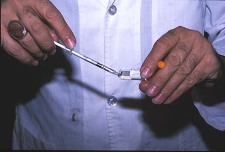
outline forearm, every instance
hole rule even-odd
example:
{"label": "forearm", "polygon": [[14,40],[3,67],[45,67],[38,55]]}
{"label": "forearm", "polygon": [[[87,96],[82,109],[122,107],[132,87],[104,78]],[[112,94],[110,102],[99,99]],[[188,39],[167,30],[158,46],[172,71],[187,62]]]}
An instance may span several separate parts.
{"label": "forearm", "polygon": [[219,1],[207,1],[206,20],[205,26],[205,30],[209,35],[209,40],[212,44],[214,49],[215,49],[218,56],[218,60],[220,64],[219,73],[217,79],[213,80],[210,83],[209,80],[206,80],[200,84],[195,86],[192,90],[192,95],[194,102],[195,105],[201,115],[208,124],[219,130],[225,131],[225,31],[224,27],[225,19],[224,21],[225,14],[223,10],[224,10],[225,6],[225,2]]}
{"label": "forearm", "polygon": [[225,88],[225,56],[219,55],[218,54],[219,61],[220,59],[221,69],[221,75],[218,81],[218,85],[223,85],[221,86]]}
{"label": "forearm", "polygon": [[211,82],[210,81],[211,84],[204,82],[200,85],[195,86],[192,91],[192,95],[194,102],[194,103],[199,112],[206,122],[215,128],[219,130],[224,131],[225,129],[225,83],[225,56],[219,55],[218,54],[219,61],[220,59],[221,69],[221,74],[219,78],[218,76],[218,79]]}
{"label": "forearm", "polygon": [[220,69],[218,78],[214,80],[206,80],[199,84],[194,87],[195,91],[197,91],[200,96],[201,100],[202,103],[206,105],[214,105],[221,102],[225,102],[225,56],[219,55],[218,54],[218,58],[220,62]]}
{"label": "forearm", "polygon": [[214,89],[218,88],[220,89],[225,88],[225,56],[217,54],[220,65],[220,68],[218,74],[219,72],[218,77],[218,78],[214,80],[206,80],[201,84],[199,85],[203,85],[205,88],[206,89]]}

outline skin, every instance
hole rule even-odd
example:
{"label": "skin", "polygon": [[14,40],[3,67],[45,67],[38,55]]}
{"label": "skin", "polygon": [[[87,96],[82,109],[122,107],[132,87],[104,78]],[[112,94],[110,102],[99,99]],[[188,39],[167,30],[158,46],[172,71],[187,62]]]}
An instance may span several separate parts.
{"label": "skin", "polygon": [[[152,98],[152,102],[156,104],[169,104],[173,102],[177,99],[184,93],[195,85],[201,82],[209,80],[215,80],[221,77],[221,66],[217,55],[210,42],[198,32],[182,27],[178,27],[172,30],[171,30],[161,37],[154,45],[152,50],[147,57],[144,62],[141,68],[141,74],[142,78],[147,79],[147,81],[142,81],[139,86],[142,91]],[[159,70],[157,67],[157,63],[163,59],[166,65],[165,68]]]}
{"label": "skin", "polygon": [[[163,103],[168,104],[173,102],[188,90],[197,84],[204,81],[216,79],[220,77],[221,67],[214,49],[208,40],[203,37],[199,32],[184,28],[185,27],[177,27],[164,35],[157,41],[141,67],[141,75],[144,80],[139,85],[140,89],[152,98],[152,102],[156,104],[161,104]],[[1,0],[1,45],[7,53],[21,62],[28,65],[37,66],[40,61],[46,58],[47,55],[54,55],[56,47],[52,41],[60,39],[69,48],[75,47],[76,41],[75,37],[61,14],[49,0]],[[8,34],[7,29],[8,23],[12,20],[19,20],[25,26],[29,33],[21,40],[15,40]],[[157,63],[163,59],[166,65],[165,68],[158,70]]]}
{"label": "skin", "polygon": [[[76,40],[74,35],[61,14],[49,0],[1,0],[1,45],[7,53],[21,62],[28,65],[37,66],[40,60],[46,59],[47,55],[53,55],[56,51],[56,47],[53,41],[57,41],[59,38],[69,49],[75,47]],[[13,20],[18,20],[24,25],[28,32],[26,36],[21,40],[18,41],[13,39],[8,33],[7,30],[8,23]]]}

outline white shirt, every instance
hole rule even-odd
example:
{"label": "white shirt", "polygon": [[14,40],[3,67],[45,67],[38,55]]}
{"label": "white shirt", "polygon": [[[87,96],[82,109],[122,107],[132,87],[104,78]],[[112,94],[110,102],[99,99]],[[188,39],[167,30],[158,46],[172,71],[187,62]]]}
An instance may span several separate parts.
{"label": "white shirt", "polygon": [[[145,150],[207,150],[208,146],[199,130],[204,129],[204,125],[200,127],[193,119],[198,113],[189,98],[185,98],[184,101],[174,104],[168,106],[164,105],[159,106],[151,103],[151,98],[148,97],[138,89],[139,81],[131,81],[121,80],[117,77],[69,54],[63,55],[61,50],[41,67],[40,74],[43,79],[48,78],[51,73],[51,79],[42,85],[39,92],[28,103],[17,106],[17,117],[14,131],[14,148],[31,149],[74,149]],[[77,39],[77,43],[76,50],[81,53],[106,65],[116,70],[125,69],[139,69],[145,58],[151,50],[152,46],[157,39],[169,30],[179,26],[183,26],[187,28],[199,31],[203,34],[206,29],[209,32],[211,40],[219,53],[225,55],[225,38],[224,34],[225,20],[225,1],[185,0],[116,0],[114,4],[117,8],[116,15],[110,15],[107,10],[113,2],[113,0],[74,0],[68,1],[52,0],[53,4],[60,10],[69,26],[73,31]],[[225,107],[224,103],[209,107],[202,104],[202,100],[195,104],[202,116],[199,119],[205,120],[214,127],[221,130],[225,130]],[[115,104],[109,101],[116,101]],[[51,72],[45,73],[44,70]],[[221,31],[219,35],[215,34]]]}

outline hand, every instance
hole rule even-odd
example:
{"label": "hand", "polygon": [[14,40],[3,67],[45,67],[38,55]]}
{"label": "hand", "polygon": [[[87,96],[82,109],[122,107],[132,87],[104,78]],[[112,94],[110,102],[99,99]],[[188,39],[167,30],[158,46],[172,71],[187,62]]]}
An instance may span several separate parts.
{"label": "hand", "polygon": [[[199,32],[184,28],[185,27],[177,27],[164,35],[155,43],[152,50],[145,60],[141,68],[141,76],[147,80],[141,82],[139,86],[142,91],[147,93],[148,96],[152,97],[152,102],[156,104],[161,104],[163,103],[167,104],[171,103],[179,97],[184,93],[195,85],[205,80],[210,80],[217,79],[220,74],[220,64],[215,51],[209,41],[202,36]],[[162,69],[157,69],[157,64],[159,60],[164,60],[166,66]]]}
{"label": "hand", "polygon": [[[53,41],[57,41],[59,39],[69,48],[73,48],[76,42],[75,37],[65,21],[61,14],[49,0],[1,0],[1,45],[6,52],[23,63],[34,66],[38,65],[39,61],[48,56],[46,55],[51,55],[55,53],[56,48]],[[25,37],[19,40],[13,39],[9,34],[7,30],[9,22],[13,20],[18,20],[25,27],[28,32]]]}

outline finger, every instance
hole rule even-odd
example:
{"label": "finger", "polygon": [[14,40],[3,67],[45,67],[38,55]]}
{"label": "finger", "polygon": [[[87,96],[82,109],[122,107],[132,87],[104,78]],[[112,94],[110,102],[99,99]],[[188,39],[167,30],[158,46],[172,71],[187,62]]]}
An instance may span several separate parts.
{"label": "finger", "polygon": [[[25,6],[22,12],[20,12],[20,22],[24,25],[27,30],[31,35],[33,39],[27,40],[27,41],[26,40],[26,36],[23,41],[25,41],[26,41],[26,42],[26,47],[32,47],[31,45],[34,45],[35,42],[37,45],[40,49],[39,54],[41,54],[41,50],[42,51],[47,54],[52,54],[52,50],[53,50],[56,48],[53,41],[54,41],[50,33],[49,34],[49,30],[47,27],[32,8],[28,6]],[[35,45],[34,47],[37,48]],[[37,53],[38,55],[38,52],[36,52]],[[37,49],[35,50],[37,51]],[[30,51],[32,50],[28,50]]]}
{"label": "finger", "polygon": [[[200,62],[202,60],[202,56],[204,55],[203,51],[201,55],[197,55],[193,53],[194,51],[192,53],[188,55],[188,56],[184,61],[183,63],[176,71],[171,77],[167,83],[163,88],[160,93],[157,94],[152,100],[152,102],[156,104],[160,104],[164,102],[174,91],[178,89],[179,86],[188,75],[192,73],[192,72],[195,68]],[[199,53],[201,53],[200,51]]]}
{"label": "finger", "polygon": [[35,66],[38,65],[38,61],[31,56],[18,42],[11,38],[11,37],[8,33],[6,27],[2,26],[1,29],[1,34],[5,36],[0,38],[2,38],[1,40],[1,44],[5,51],[11,56],[15,58],[21,62],[25,64],[31,65]]}
{"label": "finger", "polygon": [[[206,51],[204,51],[208,49],[208,46],[203,43],[205,40],[200,34],[196,32],[192,32],[190,33],[194,36],[187,36],[187,33],[186,36],[192,39],[188,40],[188,38],[186,38],[187,42],[183,44],[179,42],[178,46],[180,47],[177,47],[182,49],[177,49],[180,51],[172,51],[172,53],[171,54],[178,55],[178,59],[182,59],[180,60],[183,61],[181,65],[178,64],[178,68],[175,69],[177,69],[171,77],[169,74],[169,79],[163,88],[160,93],[159,93],[151,100],[155,103],[161,104],[162,103],[176,90],[183,81],[185,79],[191,74],[196,67],[202,60],[205,55]],[[166,58],[166,62],[168,60],[170,55]],[[173,59],[175,60],[170,60],[177,62],[176,58]],[[173,64],[171,64],[175,67],[177,65]],[[185,54],[188,54],[186,58]],[[184,56],[183,60],[182,56]],[[185,46],[190,45],[187,47]]]}
{"label": "finger", "polygon": [[[31,56],[20,44],[9,35],[8,30],[8,25],[10,21],[14,20],[18,20],[18,15],[12,12],[15,12],[16,8],[8,7],[12,5],[10,5],[5,3],[4,2],[2,7],[1,5],[1,41],[1,45],[6,53],[13,57],[22,63],[35,66],[38,65],[38,61]],[[7,0],[6,2],[8,2]]]}
{"label": "finger", "polygon": [[42,60],[46,58],[46,54],[42,52],[40,48],[38,47],[33,38],[30,34],[31,33],[27,33],[25,37],[23,39],[19,40],[18,41],[25,50],[30,54],[32,55],[30,56],[34,56],[32,57],[38,60]]}
{"label": "finger", "polygon": [[76,41],[75,37],[72,32],[71,30],[65,21],[63,17],[59,11],[57,9],[51,2],[47,1],[38,1],[41,3],[36,3],[36,7],[35,5],[36,11],[40,14],[38,15],[42,16],[45,21],[50,25],[51,25],[51,28],[55,31],[58,36],[62,41],[68,48],[74,48],[75,46]]}
{"label": "finger", "polygon": [[167,104],[169,104],[178,98],[184,93],[191,88],[196,84],[199,82],[203,81],[206,77],[205,72],[198,68],[204,68],[204,65],[200,65],[198,66],[197,66],[195,70],[185,79],[184,80],[174,92],[168,97],[164,103]]}
{"label": "finger", "polygon": [[[212,71],[217,71],[216,69],[217,67],[213,65],[217,65],[217,60],[215,59],[214,61],[213,56],[205,54],[204,57],[191,73],[191,74],[186,77],[179,86],[170,96],[165,102],[165,104],[169,104],[170,103],[176,99],[180,96],[185,92],[191,88],[195,85],[201,82],[207,78],[212,74]],[[209,65],[207,69],[205,66],[205,65]],[[212,65],[214,66],[209,66]]]}
{"label": "finger", "polygon": [[[157,95],[165,86],[171,79],[174,74],[180,67],[183,63],[185,59],[186,59],[190,52],[192,47],[192,43],[183,41],[185,42],[179,42],[168,55],[165,59],[166,67],[157,71],[154,75],[149,81],[149,83],[146,89],[147,94],[152,97]],[[176,83],[178,82],[174,82],[172,83]]]}
{"label": "finger", "polygon": [[59,39],[55,32],[49,28],[48,27],[49,32],[52,37],[54,41],[58,41]]}
{"label": "finger", "polygon": [[139,85],[139,89],[143,92],[146,93],[146,90],[148,85],[148,81],[144,80],[143,79]]}
{"label": "finger", "polygon": [[176,32],[175,30],[172,30],[168,32],[156,41],[151,52],[147,57],[142,65],[141,70],[140,69],[142,78],[148,79],[149,78],[154,74],[157,69],[157,63],[162,60],[163,60],[165,56],[169,53],[170,50],[174,48],[179,41],[179,36]]}
{"label": "finger", "polygon": [[[59,39],[55,32],[49,28],[47,28],[54,41],[56,41],[56,43]],[[56,49],[54,48],[50,53],[49,55],[54,55],[56,53]]]}

